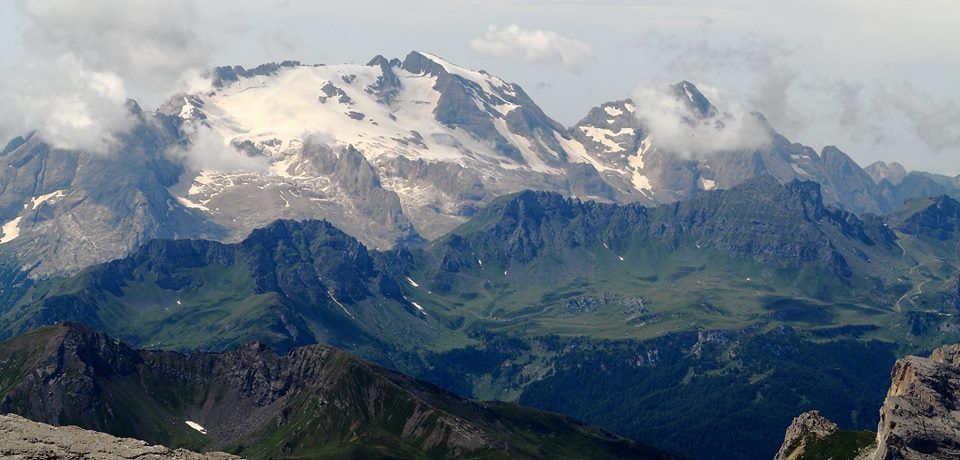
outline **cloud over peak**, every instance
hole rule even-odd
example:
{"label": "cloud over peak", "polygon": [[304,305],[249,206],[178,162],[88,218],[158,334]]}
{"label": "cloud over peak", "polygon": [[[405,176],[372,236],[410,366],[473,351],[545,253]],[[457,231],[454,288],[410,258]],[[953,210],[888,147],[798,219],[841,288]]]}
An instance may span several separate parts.
{"label": "cloud over peak", "polygon": [[207,65],[208,50],[197,31],[193,3],[187,0],[154,1],[150,0],[92,0],[80,2],[69,0],[17,0],[17,6],[26,21],[22,36],[23,50],[15,71],[5,75],[0,82],[0,97],[12,103],[12,107],[0,114],[0,133],[9,136],[35,130],[45,141],[58,148],[82,150],[99,153],[111,150],[116,145],[116,136],[128,130],[134,123],[126,103],[132,94],[164,94],[172,92]]}
{"label": "cloud over peak", "polygon": [[579,71],[586,65],[595,60],[594,54],[590,46],[583,42],[562,36],[552,31],[524,29],[515,24],[500,28],[492,24],[483,36],[470,40],[470,46],[472,50],[482,55],[493,57],[520,60],[533,63],[560,65],[571,71]]}
{"label": "cloud over peak", "polygon": [[[719,112],[712,111],[705,113],[698,109],[690,90],[686,90],[686,96],[677,92],[676,87],[667,87],[663,85],[642,85],[631,94],[636,107],[635,115],[649,131],[656,145],[663,150],[693,157],[697,157],[714,153],[734,151],[751,151],[767,146],[772,140],[771,133],[763,120],[736,101],[724,101]],[[720,95],[712,88],[708,91],[715,99]]]}

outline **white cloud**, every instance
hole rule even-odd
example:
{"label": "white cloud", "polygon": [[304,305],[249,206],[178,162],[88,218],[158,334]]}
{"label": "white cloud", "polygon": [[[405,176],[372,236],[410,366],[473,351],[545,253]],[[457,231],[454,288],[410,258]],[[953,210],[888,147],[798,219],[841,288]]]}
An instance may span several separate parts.
{"label": "white cloud", "polygon": [[[693,157],[728,151],[751,151],[768,145],[771,140],[770,132],[761,120],[738,103],[734,101],[721,102],[720,114],[708,117],[700,117],[685,100],[680,98],[669,88],[648,85],[639,88],[633,92],[632,98],[637,107],[635,114],[640,121],[649,131],[656,146],[663,150]],[[714,99],[718,97],[717,91],[711,88],[710,92]]]}
{"label": "white cloud", "polygon": [[[817,37],[722,30],[715,23],[690,31],[666,33],[646,32],[635,43],[640,51],[654,55],[647,65],[660,72],[659,79],[711,79],[730,93],[736,93],[755,110],[762,112],[776,129],[793,140],[814,146],[839,145],[863,165],[879,159],[902,162],[910,169],[926,169],[948,173],[957,169],[952,163],[960,146],[960,102],[954,86],[939,82],[949,71],[929,70],[941,66],[942,43],[933,36],[945,34],[943,27],[929,27],[931,33],[914,35],[909,50],[901,49],[907,41],[900,35],[894,37],[884,32],[882,37],[866,40],[863,35],[874,32],[875,23],[867,25],[848,35],[849,29],[820,27],[826,35]],[[921,14],[914,8],[892,14],[898,7],[883,12],[884,20]],[[828,10],[846,7],[835,3],[819,5]],[[785,31],[796,25],[787,21],[780,25]],[[892,38],[894,42],[881,47],[875,44]],[[803,15],[797,15],[797,24],[807,22]],[[882,48],[881,56],[871,55]],[[944,12],[946,18],[957,12]]]}
{"label": "white cloud", "polygon": [[876,112],[884,113],[890,111],[897,113],[906,120],[906,128],[932,151],[937,153],[957,149],[960,144],[960,105],[955,100],[940,98],[919,90],[909,83],[901,82],[891,89],[880,85],[876,90],[873,103]]}
{"label": "white cloud", "polygon": [[123,81],[114,73],[93,71],[87,68],[72,55],[65,55],[43,62],[28,62],[22,69],[21,77],[38,76],[33,78],[16,78],[6,89],[11,93],[4,96],[11,102],[12,110],[4,112],[11,130],[21,134],[35,129],[45,141],[57,148],[73,148],[99,152],[108,151],[115,143],[114,133],[121,132],[132,126],[133,119],[125,106],[127,95]]}
{"label": "white cloud", "polygon": [[585,65],[594,61],[594,54],[590,46],[580,41],[564,37],[552,31],[536,30],[525,30],[514,24],[503,28],[491,25],[483,36],[470,41],[470,47],[476,52],[487,56],[523,60],[528,62],[539,63],[559,64],[572,71],[578,71]]}
{"label": "white cloud", "polygon": [[189,145],[172,149],[168,152],[171,156],[182,159],[189,166],[195,170],[211,170],[229,172],[244,171],[269,172],[269,160],[262,156],[250,156],[231,146],[223,136],[205,125],[188,124],[183,126],[183,131],[190,141]]}
{"label": "white cloud", "polygon": [[25,22],[22,37],[23,48],[14,72],[3,75],[0,85],[0,97],[13,103],[0,118],[3,131],[22,134],[34,130],[46,141],[57,147],[107,153],[115,144],[117,135],[129,129],[134,124],[125,102],[133,95],[169,93],[185,82],[185,78],[207,63],[207,48],[197,31],[192,3],[187,0],[172,0],[160,2],[148,0],[17,0],[17,8]]}

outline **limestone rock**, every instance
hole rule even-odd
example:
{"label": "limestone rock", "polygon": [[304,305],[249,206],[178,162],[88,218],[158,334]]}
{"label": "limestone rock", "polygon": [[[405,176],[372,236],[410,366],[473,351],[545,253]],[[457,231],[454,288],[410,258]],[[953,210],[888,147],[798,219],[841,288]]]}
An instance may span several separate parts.
{"label": "limestone rock", "polygon": [[809,441],[811,437],[815,439],[824,439],[837,431],[838,426],[821,415],[819,411],[809,411],[795,418],[786,431],[784,442],[774,460],[785,460],[797,458],[805,450],[805,446]]}
{"label": "limestone rock", "polygon": [[153,460],[228,460],[241,458],[232,455],[218,452],[201,454],[181,449],[172,449],[157,445],[150,445],[143,441],[129,438],[117,438],[107,434],[71,426],[58,427],[32,421],[16,415],[0,415],[0,458],[18,460],[87,459],[110,460],[130,459]]}
{"label": "limestone rock", "polygon": [[911,356],[898,360],[893,370],[891,387],[882,407],[877,439],[878,447],[873,459],[880,460],[960,459],[960,345],[950,345],[935,350],[929,359]]}

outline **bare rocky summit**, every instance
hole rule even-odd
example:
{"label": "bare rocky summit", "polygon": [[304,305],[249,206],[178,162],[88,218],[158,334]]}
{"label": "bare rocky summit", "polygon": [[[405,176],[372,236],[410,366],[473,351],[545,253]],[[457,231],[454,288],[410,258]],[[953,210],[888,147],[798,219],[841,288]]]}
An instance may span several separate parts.
{"label": "bare rocky summit", "polygon": [[809,411],[795,418],[787,430],[785,437],[784,443],[774,460],[786,460],[796,458],[798,453],[805,451],[805,446],[811,439],[816,440],[821,440],[826,438],[835,433],[838,429],[837,425],[823,417],[819,411]]}
{"label": "bare rocky summit", "polygon": [[143,441],[129,438],[118,438],[107,434],[71,426],[58,427],[32,421],[16,415],[0,415],[0,458],[19,460],[87,459],[110,460],[130,459],[153,460],[228,460],[241,458],[232,455],[218,452],[202,454],[182,449],[172,449],[157,445],[150,445]]}
{"label": "bare rocky summit", "polygon": [[960,460],[960,343],[937,348],[929,358],[910,356],[898,360],[893,368],[891,385],[880,411],[880,420],[874,442],[865,442],[866,431],[858,433],[842,430],[815,411],[805,413],[797,417],[787,430],[784,443],[774,460],[793,460],[830,458],[834,460]]}
{"label": "bare rocky summit", "polygon": [[960,343],[936,349],[929,358],[910,356],[897,361],[893,370],[892,383],[882,408],[878,430],[876,454],[871,458],[878,460],[960,459]]}

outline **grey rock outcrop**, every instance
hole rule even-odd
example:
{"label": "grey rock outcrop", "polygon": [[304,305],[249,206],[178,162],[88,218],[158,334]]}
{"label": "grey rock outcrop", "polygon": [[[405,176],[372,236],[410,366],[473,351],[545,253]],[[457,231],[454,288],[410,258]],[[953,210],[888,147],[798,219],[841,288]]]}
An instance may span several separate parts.
{"label": "grey rock outcrop", "polygon": [[797,460],[811,458],[819,459],[823,452],[830,452],[831,458],[866,460],[960,460],[960,343],[935,349],[929,358],[910,356],[898,360],[893,367],[890,387],[880,411],[880,418],[875,438],[868,432],[854,432],[842,430],[815,411],[799,415],[788,428],[783,445],[774,460]]}
{"label": "grey rock outcrop", "polygon": [[86,459],[109,460],[135,459],[146,460],[232,460],[240,457],[219,452],[201,454],[182,449],[171,449],[158,445],[150,445],[143,441],[129,438],[118,438],[107,434],[71,426],[58,427],[32,421],[16,415],[0,415],[0,457],[15,460],[42,460],[64,459],[75,460]]}
{"label": "grey rock outcrop", "polygon": [[795,418],[786,431],[784,442],[774,460],[787,460],[796,457],[805,450],[805,445],[812,439],[824,439],[836,432],[839,428],[836,424],[828,420],[821,415],[819,411],[809,411]]}
{"label": "grey rock outcrop", "polygon": [[178,142],[176,120],[163,116],[151,117],[132,106],[130,115],[137,118],[137,126],[120,140],[120,146],[112,152],[97,154],[52,148],[36,135],[28,136],[0,157],[0,220],[3,224],[0,250],[18,260],[17,268],[41,276],[77,271],[85,266],[123,255],[148,239],[199,236],[218,238],[225,235],[221,228],[183,206],[168,190],[183,171],[183,166],[166,154],[166,150]]}
{"label": "grey rock outcrop", "polygon": [[960,459],[960,343],[936,349],[929,358],[910,356],[897,361],[893,369],[891,386],[881,410],[881,417],[878,429],[876,453],[870,458],[874,460],[901,460]]}
{"label": "grey rock outcrop", "polygon": [[899,162],[892,162],[888,163],[883,161],[877,161],[864,168],[865,172],[878,184],[885,180],[893,185],[897,185],[904,179],[908,172]]}

